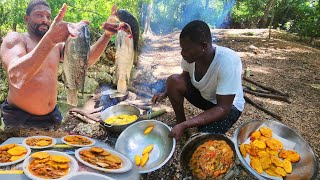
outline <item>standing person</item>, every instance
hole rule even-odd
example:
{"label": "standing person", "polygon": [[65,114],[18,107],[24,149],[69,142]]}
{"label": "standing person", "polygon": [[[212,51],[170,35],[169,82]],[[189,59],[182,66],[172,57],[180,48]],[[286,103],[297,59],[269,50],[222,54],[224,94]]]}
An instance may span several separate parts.
{"label": "standing person", "polygon": [[[7,99],[1,106],[2,117],[1,124],[2,127],[24,127],[51,128],[55,125],[61,124],[62,116],[57,107],[57,83],[59,61],[63,59],[63,51],[64,43],[70,34],[68,28],[68,22],[62,21],[67,10],[67,5],[63,4],[62,8],[52,22],[51,17],[51,10],[49,4],[44,0],[31,0],[27,7],[24,19],[27,29],[26,33],[11,32],[4,38],[1,46],[0,53],[4,69],[6,70],[9,83],[9,90]],[[98,60],[106,47],[112,35],[117,32],[117,26],[108,26],[108,31],[107,29],[95,44],[91,46],[88,65],[92,65]],[[114,14],[117,8],[113,8],[111,18]],[[88,24],[88,21],[83,21]]]}
{"label": "standing person", "polygon": [[[183,29],[180,35],[181,54],[183,58],[181,65],[183,72],[180,74],[174,74],[168,77],[166,84],[166,88],[165,92],[153,96],[152,102],[156,103],[168,97],[175,112],[177,124],[173,128],[169,135],[179,140],[187,128],[197,127],[200,132],[219,133],[223,134],[228,131],[240,116],[244,108],[245,101],[243,96],[243,92],[241,79],[242,67],[241,60],[237,53],[228,48],[215,45],[212,45],[212,38],[208,25],[202,21],[196,20],[187,24]],[[186,98],[190,103],[205,111],[187,120],[184,111],[184,98]]]}

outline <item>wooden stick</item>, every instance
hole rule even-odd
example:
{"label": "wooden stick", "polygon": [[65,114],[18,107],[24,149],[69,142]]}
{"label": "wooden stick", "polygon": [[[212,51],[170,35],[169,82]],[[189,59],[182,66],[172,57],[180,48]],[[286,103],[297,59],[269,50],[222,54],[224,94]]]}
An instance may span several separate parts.
{"label": "wooden stick", "polygon": [[260,110],[261,110],[275,118],[279,120],[282,120],[282,117],[278,115],[273,112],[270,111],[266,109],[260,105],[256,103],[246,96],[244,96],[244,99],[253,106]]}
{"label": "wooden stick", "polygon": [[82,121],[86,123],[93,124],[98,123],[96,121],[92,120],[85,116],[82,116],[82,115],[75,112],[71,112],[72,115],[78,118]]}
{"label": "wooden stick", "polygon": [[261,93],[253,91],[249,89],[244,88],[244,92],[246,92],[257,96],[271,98],[283,101],[290,103],[291,103],[291,101],[288,97],[284,96],[277,95],[271,94]]}
{"label": "wooden stick", "polygon": [[253,84],[262,88],[270,91],[273,92],[277,93],[283,96],[290,96],[286,93],[283,93],[273,88],[265,86],[259,83],[249,79],[245,77],[243,77],[243,79]]}
{"label": "wooden stick", "polygon": [[99,118],[92,116],[92,115],[85,112],[79,109],[74,108],[69,111],[71,112],[75,112],[82,115],[83,116],[84,116],[90,119],[91,120],[98,122],[102,119],[99,119]]}
{"label": "wooden stick", "polygon": [[242,86],[248,88],[250,90],[257,92],[269,94],[272,92],[259,88],[254,88],[251,86],[244,84],[242,84]]}

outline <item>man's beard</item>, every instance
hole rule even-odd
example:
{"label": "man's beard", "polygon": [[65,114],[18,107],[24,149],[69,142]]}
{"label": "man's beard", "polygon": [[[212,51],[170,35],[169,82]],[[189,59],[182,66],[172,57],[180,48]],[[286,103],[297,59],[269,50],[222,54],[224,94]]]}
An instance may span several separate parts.
{"label": "man's beard", "polygon": [[[49,29],[49,26],[45,24],[35,24],[35,34],[41,37],[43,37]],[[40,26],[47,26],[47,30],[45,31],[41,31],[40,28],[39,30]]]}

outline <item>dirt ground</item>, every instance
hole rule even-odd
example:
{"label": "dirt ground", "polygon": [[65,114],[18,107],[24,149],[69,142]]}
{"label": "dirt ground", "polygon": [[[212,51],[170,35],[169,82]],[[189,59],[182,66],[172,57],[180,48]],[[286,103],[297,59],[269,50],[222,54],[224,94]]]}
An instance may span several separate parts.
{"label": "dirt ground", "polygon": [[[214,44],[228,47],[236,51],[240,56],[243,62],[243,67],[249,67],[251,76],[248,78],[266,86],[271,87],[289,95],[292,102],[289,103],[273,99],[254,96],[246,93],[247,96],[267,109],[277,114],[282,117],[281,122],[294,130],[306,140],[315,152],[317,157],[320,155],[320,123],[319,119],[320,115],[320,50],[315,48],[291,41],[286,36],[279,32],[273,32],[272,38],[268,41],[268,30],[263,29],[257,30],[248,29],[246,30],[212,30]],[[153,82],[166,79],[171,74],[181,72],[180,64],[181,60],[179,42],[179,31],[171,34],[163,36],[154,36],[146,38],[140,52],[138,63],[132,83]],[[190,129],[181,140],[177,142],[176,149],[174,154],[170,161],[161,168],[153,172],[142,175],[141,179],[145,180],[170,179],[191,179],[181,169],[179,162],[179,156],[182,148],[191,134],[196,133],[196,129]],[[278,120],[247,103],[245,109],[240,118],[226,134],[229,137],[233,137],[234,131],[243,123],[253,119],[260,120]],[[164,122],[171,126],[175,126],[174,117],[174,113],[169,101],[165,100],[152,108],[165,108],[168,112],[156,119]],[[191,117],[200,113],[201,111],[185,101],[185,109],[187,117]],[[254,179],[254,177],[245,171],[240,171],[240,174],[232,179]],[[58,132],[36,132],[36,134],[47,134],[53,137],[63,136],[66,133],[61,130]],[[80,122],[65,122],[70,127],[74,127]],[[24,132],[23,136],[35,135],[33,134]],[[151,90],[147,93],[154,93],[152,88],[145,91]]]}
{"label": "dirt ground", "polygon": [[[258,97],[245,93],[249,98],[271,111],[282,117],[281,122],[294,130],[306,140],[315,152],[318,157],[320,153],[320,120],[319,122],[320,110],[320,50],[301,44],[287,40],[288,37],[279,32],[273,31],[271,40],[267,38],[269,34],[268,30],[258,29],[256,30],[249,29],[245,30],[212,30],[214,44],[228,47],[236,51],[240,56],[243,62],[243,67],[249,67],[251,76],[248,78],[266,86],[271,87],[289,95],[292,102],[290,103],[285,102],[268,98]],[[180,64],[181,60],[179,42],[179,32],[160,37],[156,36],[150,37],[146,40],[139,57],[138,73],[139,81],[147,81],[151,78],[144,78],[145,71],[152,71],[152,75],[156,78],[161,79],[165,78],[172,74],[181,72]],[[178,164],[180,151],[189,135],[197,131],[192,130],[187,133],[186,137],[177,143],[176,151],[173,159],[162,168],[143,177],[143,179],[185,179]],[[278,120],[247,103],[245,109],[240,118],[228,132],[227,136],[232,137],[236,128],[243,123],[253,119],[258,120]],[[160,105],[169,107],[169,112],[157,119],[165,122],[170,125],[174,125],[174,114],[168,99]],[[195,108],[186,101],[185,106],[187,116],[190,117],[202,111]],[[240,179],[250,179],[254,177],[242,174]]]}

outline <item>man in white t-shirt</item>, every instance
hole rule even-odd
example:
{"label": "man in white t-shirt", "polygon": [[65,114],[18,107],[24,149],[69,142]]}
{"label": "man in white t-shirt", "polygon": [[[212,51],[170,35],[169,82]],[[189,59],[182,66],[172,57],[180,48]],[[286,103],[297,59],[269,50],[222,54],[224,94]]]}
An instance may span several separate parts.
{"label": "man in white t-shirt", "polygon": [[[230,49],[225,47],[217,46],[212,45],[212,37],[208,26],[204,21],[195,20],[186,25],[181,32],[180,37],[181,54],[183,58],[181,65],[183,72],[180,74],[174,74],[168,77],[166,84],[166,90],[162,93],[154,95],[151,102],[156,103],[168,97],[175,112],[177,123],[173,128],[169,135],[179,140],[187,128],[196,127],[202,132],[217,133],[223,134],[228,131],[240,116],[244,108],[245,101],[243,96],[243,92],[241,79],[242,65],[241,60],[237,53]],[[187,120],[185,114],[183,106],[184,102],[185,97],[190,103],[205,111]]]}

